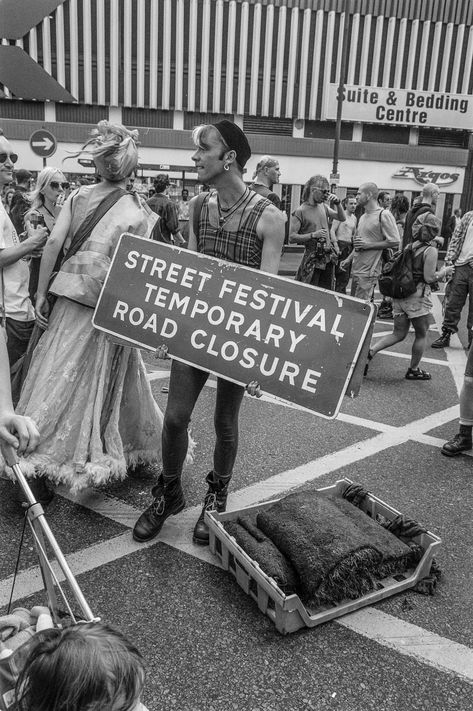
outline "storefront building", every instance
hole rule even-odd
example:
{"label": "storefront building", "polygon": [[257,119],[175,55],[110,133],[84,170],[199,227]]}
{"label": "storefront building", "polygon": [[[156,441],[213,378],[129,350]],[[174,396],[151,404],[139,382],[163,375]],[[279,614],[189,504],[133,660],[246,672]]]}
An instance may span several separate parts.
{"label": "storefront building", "polygon": [[[248,166],[248,181],[261,154],[271,154],[279,159],[282,173],[280,191],[288,211],[298,204],[301,185],[314,173],[332,174],[338,89],[344,44],[347,56],[337,188],[341,197],[368,179],[383,189],[415,196],[426,182],[438,183],[441,194],[437,212],[442,218],[460,204],[464,210],[473,204],[471,133],[473,129],[473,4],[467,0],[262,0],[40,0],[3,0],[0,6],[0,91],[0,125],[19,154],[21,167],[40,171],[44,163],[57,166],[87,138],[92,125],[104,117],[140,129],[142,176],[146,179],[158,172],[170,172],[179,186],[193,187],[191,127],[226,116],[234,120],[249,134],[254,156]],[[42,127],[53,134],[58,149],[47,159],[34,152],[30,136]],[[91,172],[74,159],[63,164],[69,173]]]}

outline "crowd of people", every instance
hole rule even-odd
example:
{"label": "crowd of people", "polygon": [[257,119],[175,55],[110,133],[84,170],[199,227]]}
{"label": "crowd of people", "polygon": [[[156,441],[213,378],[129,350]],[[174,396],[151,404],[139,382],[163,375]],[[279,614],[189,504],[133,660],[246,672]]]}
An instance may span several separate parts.
{"label": "crowd of people", "polygon": [[[277,273],[285,230],[285,214],[275,187],[281,179],[280,162],[267,154],[258,161],[249,185],[242,180],[251,151],[245,135],[232,123],[224,120],[195,134],[197,150],[193,157],[204,196],[197,222],[188,190],[183,188],[179,202],[170,198],[170,175],[159,173],[149,194],[132,189],[137,162],[136,133],[103,121],[79,154],[94,159],[97,177],[92,184],[70,185],[61,168],[45,167],[36,178],[26,169],[14,170],[17,159],[4,136],[0,136],[4,159],[1,172],[3,202],[0,259],[4,319],[16,410],[37,421],[42,434],[41,445],[24,463],[37,497],[45,504],[52,498],[52,483],[67,483],[73,490],[122,478],[134,471],[156,471],[162,460],[164,468],[153,490],[153,504],[136,525],[134,537],[146,541],[151,533],[143,530],[145,518],[153,519],[152,534],[157,535],[156,510],[161,526],[167,511],[181,509],[184,503],[177,485],[185,459],[190,458],[193,444],[186,433],[194,404],[207,376],[196,372],[177,373],[181,365],[173,363],[168,408],[164,417],[153,400],[139,351],[112,344],[92,328],[90,318],[119,234],[126,229],[153,239]],[[443,243],[439,221],[434,215],[440,189],[433,183],[426,184],[411,206],[403,193],[392,195],[368,181],[341,200],[325,176],[316,173],[303,186],[300,205],[291,212],[287,240],[304,247],[295,278],[301,282],[372,301],[381,271],[395,250],[412,247],[417,291],[404,299],[383,298],[378,305],[378,318],[393,320],[393,333],[372,341],[364,374],[377,353],[407,338],[411,325],[415,333],[406,380],[429,380],[431,375],[420,367],[432,312],[431,294],[440,279],[448,278],[442,335],[430,345],[445,348],[456,331],[464,303],[469,296],[468,346],[473,334],[473,282],[471,277],[473,213],[453,212],[444,231],[449,240],[444,268],[437,269],[438,249]],[[219,492],[226,492],[236,452],[238,411],[243,391],[227,394],[229,382],[221,381],[217,393],[217,440],[213,470],[208,474],[204,510]],[[272,211],[279,220],[272,238],[260,236]],[[177,489],[174,504],[166,506],[167,491]],[[205,166],[213,151],[218,154],[212,171]],[[130,393],[139,391],[140,408],[134,408]]]}
{"label": "crowd of people", "polygon": [[[139,349],[112,342],[103,332],[93,329],[91,317],[120,235],[127,232],[277,275],[286,231],[286,216],[274,187],[280,180],[280,163],[269,155],[259,160],[250,185],[244,181],[244,171],[252,152],[247,137],[237,125],[226,120],[194,129],[194,160],[199,182],[209,187],[193,200],[185,188],[177,205],[167,195],[171,183],[167,174],[158,174],[151,197],[128,189],[138,163],[137,132],[103,121],[77,155],[91,157],[98,173],[95,183],[71,187],[60,168],[43,168],[32,187],[32,174],[22,169],[15,172],[16,188],[12,188],[17,157],[4,134],[0,135],[0,186],[4,198],[0,211],[0,254],[2,333],[0,340],[0,441],[15,449],[37,499],[46,505],[54,495],[53,484],[64,483],[73,490],[149,473],[155,477],[150,503],[134,525],[133,537],[141,543],[157,537],[166,519],[185,508],[182,480],[184,464],[192,458],[193,443],[189,435],[189,420],[210,373],[188,364],[172,360],[167,407],[163,416],[153,397]],[[438,280],[451,277],[442,335],[432,347],[448,346],[468,294],[472,303],[473,212],[456,216],[444,266],[438,269],[438,248],[442,241],[440,220],[434,215],[439,187],[427,183],[416,203],[410,206],[405,196],[380,192],[374,182],[366,182],[342,201],[324,176],[316,173],[303,186],[300,206],[291,212],[288,240],[305,248],[295,279],[310,285],[353,296],[372,302],[383,266],[399,248],[412,250],[416,291],[408,297],[382,300],[380,314],[393,320],[393,333],[372,341],[365,372],[376,354],[406,338],[412,324],[415,334],[406,380],[430,380],[430,374],[420,368],[432,309],[431,292]],[[251,381],[245,387],[218,377],[214,417],[215,439],[212,467],[206,477],[207,492],[193,534],[194,543],[208,545],[209,533],[205,518],[206,510],[224,511],[238,448],[238,417],[244,393],[260,398],[260,384]],[[138,654],[120,635],[106,628],[81,628],[98,654],[108,638],[126,647],[124,658],[130,662],[127,679],[103,668],[109,679],[107,694],[129,705],[109,705],[115,709],[138,709],[143,676]],[[39,640],[23,673],[21,690],[31,709],[31,704],[37,679],[46,673],[45,650],[50,650],[48,665],[52,674],[55,652],[73,650],[78,634],[55,632]],[[472,448],[473,404],[473,356],[470,350],[461,399],[460,432],[441,449],[447,457]],[[8,368],[20,382],[18,403],[14,411]],[[157,357],[168,358],[167,348],[157,348]],[[75,710],[100,707],[76,705]]]}

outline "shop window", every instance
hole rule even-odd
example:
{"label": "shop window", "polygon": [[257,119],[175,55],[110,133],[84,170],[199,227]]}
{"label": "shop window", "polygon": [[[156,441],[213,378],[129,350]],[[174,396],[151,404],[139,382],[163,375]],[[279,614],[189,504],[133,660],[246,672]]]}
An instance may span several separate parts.
{"label": "shop window", "polygon": [[44,121],[44,103],[42,102],[18,100],[0,100],[0,116],[5,119],[35,120]]}
{"label": "shop window", "polygon": [[468,148],[469,135],[469,131],[458,131],[442,129],[419,128],[418,137],[418,145],[429,146],[435,146],[459,148]]}
{"label": "shop window", "polygon": [[373,124],[363,124],[363,131],[362,140],[368,142],[384,143],[403,144],[409,144],[410,127],[400,126],[392,126]]}
{"label": "shop window", "polygon": [[137,127],[166,128],[173,129],[174,112],[152,109],[122,107],[122,121],[124,126]]}
{"label": "shop window", "polygon": [[293,136],[293,124],[292,119],[286,119],[252,116],[244,116],[243,128],[244,132],[250,134],[260,134],[282,136]]}
{"label": "shop window", "polygon": [[[306,121],[305,124],[304,136],[308,138],[323,139],[335,139],[336,123],[332,121]],[[341,127],[341,140],[346,140],[351,141],[353,136],[353,123],[342,122]]]}
{"label": "shop window", "polygon": [[104,119],[108,120],[109,116],[109,111],[107,106],[89,105],[74,104],[56,103],[56,121],[61,122],[76,123],[95,124]]}

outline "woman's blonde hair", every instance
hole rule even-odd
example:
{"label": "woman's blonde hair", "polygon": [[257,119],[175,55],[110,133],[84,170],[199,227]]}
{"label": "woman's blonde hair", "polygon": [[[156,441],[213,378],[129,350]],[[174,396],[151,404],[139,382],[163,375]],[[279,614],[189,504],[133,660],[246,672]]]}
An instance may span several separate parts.
{"label": "woman's blonde hair", "polygon": [[[59,169],[51,167],[45,167],[38,175],[35,188],[27,197],[31,204],[31,206],[27,212],[26,216],[33,212],[44,205],[44,200],[43,191],[52,181],[54,176],[58,174],[64,178],[63,174]],[[60,178],[58,182],[62,182]]]}
{"label": "woman's blonde hair", "polygon": [[92,137],[86,142],[80,151],[69,156],[65,160],[83,155],[87,155],[91,157],[95,164],[98,172],[104,179],[113,182],[118,182],[130,176],[138,165],[138,153],[137,144],[139,135],[137,130],[130,130],[119,124],[113,124],[105,120],[99,122],[92,133]]}

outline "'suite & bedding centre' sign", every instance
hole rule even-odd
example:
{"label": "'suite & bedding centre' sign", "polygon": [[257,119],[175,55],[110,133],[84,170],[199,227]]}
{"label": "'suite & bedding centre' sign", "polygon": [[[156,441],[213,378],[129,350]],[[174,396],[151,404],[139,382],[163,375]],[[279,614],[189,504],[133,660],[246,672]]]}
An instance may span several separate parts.
{"label": "'suite & bedding centre' sign", "polygon": [[[342,119],[348,121],[446,128],[469,130],[473,130],[473,97],[469,95],[376,87],[370,87],[354,85],[345,85],[343,93]],[[337,119],[338,85],[329,83],[326,95],[325,119]]]}

